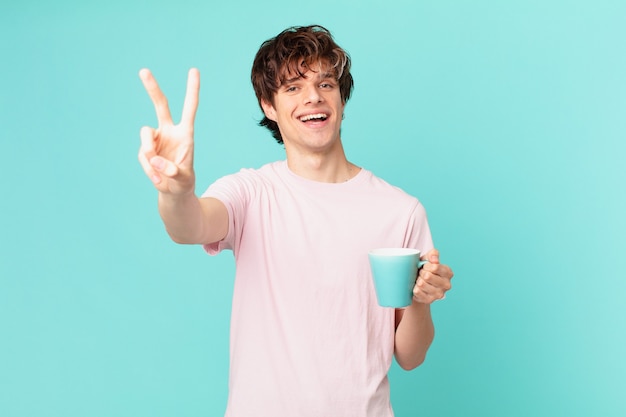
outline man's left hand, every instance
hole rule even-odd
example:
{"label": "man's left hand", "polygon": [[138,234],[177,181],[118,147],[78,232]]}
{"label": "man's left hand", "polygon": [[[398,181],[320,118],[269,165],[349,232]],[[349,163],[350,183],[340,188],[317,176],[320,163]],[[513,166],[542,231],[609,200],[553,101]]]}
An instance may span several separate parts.
{"label": "man's left hand", "polygon": [[450,267],[439,263],[439,250],[433,249],[420,258],[428,262],[419,270],[417,279],[413,291],[413,298],[414,302],[426,304],[430,304],[437,300],[445,298],[445,293],[451,289],[451,280],[454,275]]}

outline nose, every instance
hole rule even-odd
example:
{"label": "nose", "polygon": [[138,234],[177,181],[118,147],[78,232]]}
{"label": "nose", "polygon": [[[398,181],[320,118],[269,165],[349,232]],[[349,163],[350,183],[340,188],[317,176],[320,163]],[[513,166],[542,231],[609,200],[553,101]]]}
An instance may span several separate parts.
{"label": "nose", "polygon": [[304,97],[305,104],[316,103],[318,103],[322,101],[322,97],[318,89],[317,85],[310,85],[305,88]]}

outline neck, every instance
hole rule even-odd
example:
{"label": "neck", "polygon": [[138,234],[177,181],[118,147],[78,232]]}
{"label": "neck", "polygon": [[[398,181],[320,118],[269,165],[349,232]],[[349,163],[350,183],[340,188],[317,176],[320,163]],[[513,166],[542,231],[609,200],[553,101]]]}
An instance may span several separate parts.
{"label": "neck", "polygon": [[329,183],[339,183],[347,181],[355,176],[359,172],[359,168],[347,160],[343,151],[340,153],[335,153],[332,155],[317,154],[301,155],[287,152],[287,163],[290,170],[297,175],[310,180]]}

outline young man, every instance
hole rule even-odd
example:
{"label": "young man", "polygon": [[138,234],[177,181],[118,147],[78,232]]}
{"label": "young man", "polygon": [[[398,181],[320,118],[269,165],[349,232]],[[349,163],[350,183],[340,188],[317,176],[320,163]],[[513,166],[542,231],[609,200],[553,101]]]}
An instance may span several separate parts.
{"label": "young man", "polygon": [[[262,44],[252,67],[252,82],[265,118],[261,122],[285,148],[286,160],[268,164],[257,170],[246,169],[218,180],[199,198],[194,195],[193,144],[193,125],[198,102],[199,72],[190,70],[181,122],[174,126],[165,97],[147,69],[139,74],[155,106],[159,128],[142,127],[139,161],[158,191],[158,207],[168,233],[176,243],[202,244],[210,255],[225,249],[232,250],[237,261],[231,325],[231,360],[227,417],[282,417],[313,416],[392,417],[387,374],[394,356],[403,369],[413,369],[422,363],[435,334],[429,304],[444,297],[453,274],[449,267],[439,263],[438,253],[433,247],[425,212],[419,201],[346,160],[340,136],[344,107],[353,88],[349,57],[334,41],[328,31],[320,26],[292,27]],[[409,247],[419,249],[429,262],[419,271],[411,307],[396,310],[377,306],[367,255],[369,250],[380,247]]]}

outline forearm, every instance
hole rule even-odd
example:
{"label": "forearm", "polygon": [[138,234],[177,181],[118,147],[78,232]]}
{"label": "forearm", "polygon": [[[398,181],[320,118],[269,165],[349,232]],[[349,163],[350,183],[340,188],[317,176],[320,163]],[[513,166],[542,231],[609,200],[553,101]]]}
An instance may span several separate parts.
{"label": "forearm", "polygon": [[169,236],[177,243],[186,244],[201,244],[210,243],[220,240],[226,235],[227,227],[227,212],[221,203],[214,199],[200,199],[193,193],[178,195],[160,193],[158,199],[159,212]]}
{"label": "forearm", "polygon": [[395,335],[395,354],[396,360],[401,367],[406,370],[410,370],[415,368],[423,362],[434,337],[434,327],[429,304],[418,303],[414,300],[411,306],[397,313],[401,316],[397,319],[398,323]]}

